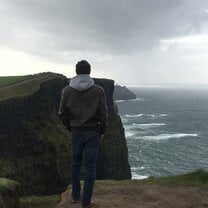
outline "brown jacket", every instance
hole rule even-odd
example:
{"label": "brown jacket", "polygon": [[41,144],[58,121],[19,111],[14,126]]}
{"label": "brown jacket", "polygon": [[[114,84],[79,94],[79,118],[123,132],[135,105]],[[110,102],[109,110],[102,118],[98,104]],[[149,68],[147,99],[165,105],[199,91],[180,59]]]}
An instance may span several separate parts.
{"label": "brown jacket", "polygon": [[[88,83],[86,87],[80,89],[80,86],[83,86],[83,80],[86,81],[84,75],[82,76],[75,76],[76,82],[73,86],[73,77],[69,86],[65,87],[62,91],[62,93],[59,111],[59,116],[66,128],[70,131],[72,127],[99,127],[101,134],[104,134],[107,126],[107,119],[108,117],[105,93],[102,87],[95,85],[93,80],[89,77],[87,77],[87,82],[90,78],[91,84]],[[77,88],[77,79],[79,86]],[[81,77],[81,81],[80,78]]]}

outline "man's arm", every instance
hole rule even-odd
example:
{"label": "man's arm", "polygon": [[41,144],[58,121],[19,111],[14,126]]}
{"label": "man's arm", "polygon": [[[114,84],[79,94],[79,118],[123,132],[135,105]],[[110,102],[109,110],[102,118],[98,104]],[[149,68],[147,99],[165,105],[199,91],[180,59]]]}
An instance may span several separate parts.
{"label": "man's arm", "polygon": [[63,124],[67,129],[68,130],[71,132],[70,125],[70,120],[69,116],[67,112],[66,103],[66,97],[67,99],[65,89],[62,90],[60,105],[59,108],[58,115]]}
{"label": "man's arm", "polygon": [[103,89],[101,94],[99,106],[100,111],[99,109],[100,113],[100,131],[101,135],[104,135],[107,127],[108,125],[108,113],[106,101],[106,98],[104,90]]}

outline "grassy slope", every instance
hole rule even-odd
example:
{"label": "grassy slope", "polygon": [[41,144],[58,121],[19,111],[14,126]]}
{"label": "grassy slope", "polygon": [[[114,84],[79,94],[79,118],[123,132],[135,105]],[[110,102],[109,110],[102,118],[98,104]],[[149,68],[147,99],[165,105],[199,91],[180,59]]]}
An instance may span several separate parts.
{"label": "grassy slope", "polygon": [[11,180],[6,179],[4,178],[0,178],[0,193],[2,193],[6,191],[12,190],[16,190],[20,185],[18,182]]}
{"label": "grassy slope", "polygon": [[[58,150],[60,147],[64,148],[67,147],[68,143],[65,144],[65,147],[61,146],[60,146],[62,143],[67,142],[62,139],[67,137],[66,132],[63,132],[62,128],[59,126],[60,122],[58,122],[56,123],[56,119],[54,118],[53,122],[57,124],[56,125],[56,129],[53,129],[53,123],[51,122],[45,123],[49,126],[48,127],[39,131],[41,139],[42,138],[47,138],[54,144],[56,148],[59,153],[59,160],[57,161],[61,168],[61,165],[65,166],[64,165],[66,164],[59,164],[65,162],[64,157],[70,156],[70,152],[69,155],[64,155],[64,151],[62,151]],[[53,208],[60,200],[60,195],[51,195],[47,196],[47,195],[42,196],[38,196],[34,195],[35,196],[29,196],[21,197],[20,200],[21,208]],[[63,174],[64,175],[68,175],[68,169],[64,170],[62,170]],[[51,129],[51,131],[49,132],[45,129]],[[58,128],[58,135],[56,132]],[[60,145],[59,146],[58,144],[60,143]]]}
{"label": "grassy slope", "polygon": [[[135,186],[144,185],[157,185],[161,186],[178,187],[190,187],[194,186],[207,189],[208,187],[208,171],[198,170],[193,172],[181,175],[172,176],[168,177],[150,177],[146,179],[140,180],[102,180],[96,181],[95,186],[100,186],[104,187],[111,186],[123,186],[127,188],[128,188],[128,185],[137,185]],[[38,196],[22,197],[20,201],[22,208],[44,208],[50,206],[50,204],[54,204],[54,202],[58,202],[60,199],[60,195],[54,195],[50,196],[44,196],[36,197]]]}
{"label": "grassy slope", "polygon": [[40,74],[24,76],[16,77],[17,76],[11,77],[0,77],[0,101],[8,99],[14,97],[20,97],[27,96],[33,93],[37,90],[38,90],[41,83],[47,80],[49,80],[57,77],[59,75],[52,73],[40,73]]}
{"label": "grassy slope", "polygon": [[20,82],[30,79],[34,77],[33,75],[27,75],[25,76],[14,76],[0,77],[0,87],[7,86],[18,83],[19,82]]}
{"label": "grassy slope", "polygon": [[[44,140],[49,142],[54,145],[55,148],[58,155],[57,165],[61,170],[63,177],[69,176],[68,169],[64,167],[69,164],[65,162],[68,161],[70,157],[70,152],[66,153],[66,148],[70,149],[68,139],[68,132],[63,127],[58,117],[51,114],[49,118],[45,119],[41,117],[41,120],[31,119],[24,119],[24,127],[26,132],[30,132],[35,137],[39,138],[40,140]],[[59,78],[60,76],[59,74],[51,73],[43,73],[31,76],[23,76],[21,82],[20,76],[18,84],[16,81],[16,77],[14,77],[12,84],[12,77],[10,77],[10,85],[2,88],[2,90],[0,86],[0,101],[8,99],[12,97],[18,97],[27,96],[32,94],[37,91],[42,83],[49,80]],[[6,175],[12,175],[9,173],[16,172],[22,172],[23,168],[28,167],[27,172],[26,170],[25,175],[28,175],[30,169],[31,171],[35,157],[36,164],[38,161],[38,157],[29,156],[26,158],[15,158],[18,165],[15,169],[13,163],[2,158],[0,158],[1,173],[2,177],[6,177]],[[3,84],[2,77],[0,77],[0,84]],[[41,102],[44,107],[45,104]],[[33,175],[37,175],[38,179],[38,173]],[[48,155],[42,155],[46,157]],[[44,186],[41,183],[40,186]],[[62,148],[62,151],[59,149]]]}

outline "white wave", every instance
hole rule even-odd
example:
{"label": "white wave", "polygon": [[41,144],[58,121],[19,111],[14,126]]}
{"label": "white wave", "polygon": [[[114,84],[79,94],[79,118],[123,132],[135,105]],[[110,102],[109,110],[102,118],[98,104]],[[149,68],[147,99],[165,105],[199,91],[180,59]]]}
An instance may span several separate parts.
{"label": "white wave", "polygon": [[124,124],[128,123],[128,119],[122,118],[121,119],[123,124]]}
{"label": "white wave", "polygon": [[162,134],[153,136],[149,136],[135,137],[138,139],[153,140],[166,140],[174,138],[178,138],[189,137],[196,137],[199,135],[197,134],[188,134],[182,133],[179,133],[175,134]]}
{"label": "white wave", "polygon": [[126,133],[125,131],[125,136],[127,137],[131,137],[136,133],[127,131]]}
{"label": "white wave", "polygon": [[133,128],[133,126],[129,124],[124,124],[125,131],[126,130],[128,130]]}
{"label": "white wave", "polygon": [[142,167],[131,167],[131,171],[142,170],[144,169],[144,166],[140,166]]}
{"label": "white wave", "polygon": [[166,114],[144,114],[140,113],[142,114],[127,114],[124,116],[132,118],[136,117],[140,117],[144,116],[149,117],[156,118],[168,116],[170,115]]}
{"label": "white wave", "polygon": [[152,114],[147,114],[143,116],[152,117],[154,118],[157,117],[156,115]]}
{"label": "white wave", "polygon": [[144,179],[150,177],[148,176],[140,175],[134,172],[130,173],[132,174],[132,179]]}
{"label": "white wave", "polygon": [[114,102],[118,103],[127,101],[125,100],[115,100]]}
{"label": "white wave", "polygon": [[170,116],[167,114],[148,114],[145,116],[149,116],[154,118],[157,117],[155,118]]}
{"label": "white wave", "polygon": [[132,99],[120,100],[115,100],[114,102],[118,103],[128,101],[132,101],[130,102],[134,101],[143,100],[145,99],[139,98],[134,98],[136,99]]}
{"label": "white wave", "polygon": [[140,117],[144,115],[145,114],[126,114],[126,117]]}
{"label": "white wave", "polygon": [[163,126],[167,124],[163,123],[146,123],[144,124],[134,123],[131,125],[142,128],[154,127],[159,126]]}
{"label": "white wave", "polygon": [[133,101],[142,100],[144,99],[138,97],[134,99],[129,99],[129,101]]}
{"label": "white wave", "polygon": [[168,114],[159,114],[159,118],[160,117],[170,116]]}

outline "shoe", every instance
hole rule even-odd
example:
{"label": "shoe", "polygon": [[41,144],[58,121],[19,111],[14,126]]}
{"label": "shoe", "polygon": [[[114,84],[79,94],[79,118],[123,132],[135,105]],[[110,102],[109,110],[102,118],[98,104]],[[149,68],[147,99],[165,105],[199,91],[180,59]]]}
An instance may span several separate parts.
{"label": "shoe", "polygon": [[76,199],[76,200],[72,198],[71,201],[73,203],[80,203],[80,199]]}
{"label": "shoe", "polygon": [[82,205],[82,208],[96,208],[100,205],[99,204],[93,203],[92,202],[88,205]]}

